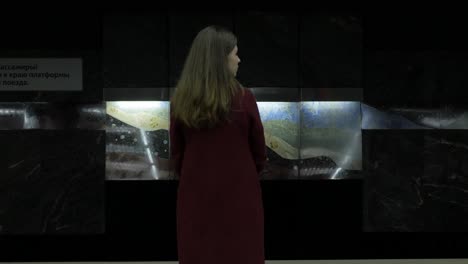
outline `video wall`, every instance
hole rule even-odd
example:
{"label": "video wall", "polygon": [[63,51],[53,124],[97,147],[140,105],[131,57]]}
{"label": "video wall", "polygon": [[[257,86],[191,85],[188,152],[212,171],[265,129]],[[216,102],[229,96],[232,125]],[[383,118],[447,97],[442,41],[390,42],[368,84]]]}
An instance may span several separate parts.
{"label": "video wall", "polygon": [[[332,180],[362,178],[362,130],[397,129],[468,129],[468,111],[446,109],[440,110],[391,108],[381,110],[357,101],[342,102],[336,101],[280,101],[262,100],[264,88],[250,88],[257,97],[257,103],[264,129],[268,161],[266,166],[260,177],[265,180],[326,179]],[[106,130],[106,180],[175,180],[175,176],[169,165],[170,151],[169,130],[169,101],[108,101],[99,104],[65,103],[1,103],[0,108],[1,129],[73,129]],[[283,88],[269,88],[270,92],[275,91],[280,98]]]}

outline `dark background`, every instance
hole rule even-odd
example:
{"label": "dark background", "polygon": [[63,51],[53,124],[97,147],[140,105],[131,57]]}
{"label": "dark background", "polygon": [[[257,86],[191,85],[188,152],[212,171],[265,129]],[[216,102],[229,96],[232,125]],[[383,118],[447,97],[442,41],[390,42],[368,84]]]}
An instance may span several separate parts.
{"label": "dark background", "polygon": [[[58,101],[101,102],[109,99],[116,100],[169,100],[169,95],[164,88],[173,87],[191,40],[205,25],[216,23],[230,28],[239,37],[239,54],[241,61],[238,79],[247,87],[275,87],[287,89],[302,89],[300,100],[317,100],[314,91],[328,90],[319,97],[322,101],[337,100],[341,101],[358,100],[377,107],[401,106],[410,107],[451,105],[462,106],[467,104],[466,90],[459,90],[466,82],[466,61],[460,56],[467,44],[461,38],[464,28],[454,16],[446,21],[422,15],[416,20],[411,16],[400,16],[397,21],[390,16],[355,13],[324,13],[244,11],[235,11],[204,13],[188,16],[180,12],[158,11],[101,10],[87,14],[28,14],[15,20],[17,27],[4,27],[2,34],[8,37],[8,41],[1,41],[0,57],[84,57],[84,90],[80,92],[0,92],[0,102]],[[339,181],[261,181],[265,212],[265,235],[266,259],[436,258],[467,257],[466,234],[459,233],[363,233],[363,180],[343,180]],[[177,259],[175,215],[177,181],[107,181],[102,189],[106,198],[105,233],[92,235],[0,235],[0,261],[157,261]],[[445,61],[453,67],[432,66],[432,58],[438,61]],[[436,83],[429,92],[422,83]],[[442,85],[446,80],[459,80],[453,85]],[[282,92],[268,100],[281,101]],[[451,28],[452,35],[444,31],[446,27]],[[415,66],[405,73],[409,63]],[[24,148],[24,156],[29,155],[30,150]],[[376,88],[392,91],[385,94]],[[62,159],[70,159],[65,154]]]}

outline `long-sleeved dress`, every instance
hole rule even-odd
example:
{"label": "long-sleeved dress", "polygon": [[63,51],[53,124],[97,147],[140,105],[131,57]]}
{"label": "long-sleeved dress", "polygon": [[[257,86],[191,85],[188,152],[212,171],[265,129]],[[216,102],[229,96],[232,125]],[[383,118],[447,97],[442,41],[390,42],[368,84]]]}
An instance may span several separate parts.
{"label": "long-sleeved dress", "polygon": [[177,241],[179,264],[264,264],[264,216],[259,174],[266,164],[266,148],[263,129],[255,97],[249,89],[243,88],[245,92],[243,96],[240,91],[233,100],[230,117],[232,121],[211,129],[189,129],[171,116],[170,121],[170,151],[174,169],[179,178],[177,197]]}

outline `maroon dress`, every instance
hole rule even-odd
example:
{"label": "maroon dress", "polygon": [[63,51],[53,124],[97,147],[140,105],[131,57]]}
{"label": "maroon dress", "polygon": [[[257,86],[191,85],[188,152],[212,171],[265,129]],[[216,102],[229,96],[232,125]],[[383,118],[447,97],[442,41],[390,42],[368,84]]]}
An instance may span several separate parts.
{"label": "maroon dress", "polygon": [[263,129],[255,97],[249,89],[243,88],[245,92],[243,97],[240,92],[233,100],[230,118],[233,123],[226,123],[212,129],[203,129],[199,131],[185,127],[171,116],[170,123],[170,140],[171,158],[175,172],[180,176],[177,197],[177,235],[178,259],[180,264],[264,264],[264,216],[259,174],[266,162],[266,148]]}

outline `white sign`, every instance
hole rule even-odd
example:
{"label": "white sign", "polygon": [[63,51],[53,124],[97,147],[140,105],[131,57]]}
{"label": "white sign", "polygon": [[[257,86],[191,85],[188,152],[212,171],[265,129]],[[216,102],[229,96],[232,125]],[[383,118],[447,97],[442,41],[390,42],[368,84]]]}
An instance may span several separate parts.
{"label": "white sign", "polygon": [[0,92],[3,91],[79,91],[83,90],[82,79],[82,58],[0,58]]}

